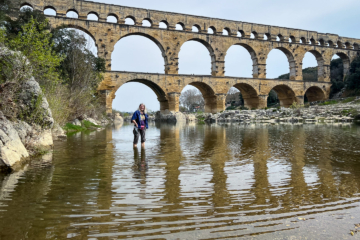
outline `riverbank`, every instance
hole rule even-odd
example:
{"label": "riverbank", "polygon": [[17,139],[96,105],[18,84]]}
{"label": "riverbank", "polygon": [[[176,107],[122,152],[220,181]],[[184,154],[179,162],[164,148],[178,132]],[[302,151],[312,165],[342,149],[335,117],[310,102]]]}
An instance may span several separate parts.
{"label": "riverbank", "polygon": [[298,123],[316,123],[323,122],[327,123],[336,122],[351,122],[360,120],[360,97],[353,97],[351,98],[336,100],[330,100],[322,102],[314,103],[312,105],[302,106],[293,105],[293,108],[285,108],[281,107],[275,108],[252,110],[227,110],[223,112],[215,114],[196,114],[196,118],[210,123],[217,122],[244,122],[267,123],[285,122]]}

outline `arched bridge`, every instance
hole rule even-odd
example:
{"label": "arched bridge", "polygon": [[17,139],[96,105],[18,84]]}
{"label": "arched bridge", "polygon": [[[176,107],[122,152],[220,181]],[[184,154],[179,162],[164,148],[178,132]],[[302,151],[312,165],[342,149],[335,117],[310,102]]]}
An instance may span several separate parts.
{"label": "arched bridge", "polygon": [[[98,55],[106,60],[107,72],[98,89],[102,95],[108,112],[112,112],[112,101],[118,88],[125,83],[134,81],[143,83],[150,87],[157,94],[162,110],[179,111],[179,96],[182,90],[186,85],[190,84],[198,88],[204,96],[206,112],[215,112],[224,110],[226,94],[231,87],[235,87],[240,90],[245,100],[245,105],[250,108],[266,108],[267,96],[272,88],[277,92],[282,106],[288,107],[294,102],[303,103],[305,94],[309,101],[324,100],[328,98],[330,90],[330,63],[333,56],[337,55],[343,60],[344,70],[344,76],[348,73],[351,61],[359,54],[360,39],[347,38],[332,34],[273,26],[212,18],[167,12],[76,0],[30,0],[21,2],[21,6],[28,5],[37,10],[53,9],[57,16],[47,16],[52,27],[70,27],[79,29],[90,35],[94,40],[98,49]],[[111,71],[111,57],[115,45],[120,39],[132,35],[140,35],[148,38],[154,42],[160,49],[164,58],[165,74],[153,74]],[[208,49],[212,63],[207,76],[187,75],[178,75],[179,50],[186,41],[196,41],[201,43]],[[253,63],[253,78],[243,78],[225,77],[225,57],[228,49],[234,45],[241,45],[250,53]],[[272,79],[266,79],[266,60],[269,52],[274,49],[280,49],[288,58],[290,76],[288,80]],[[318,81],[314,82],[303,81],[302,70],[302,61],[307,52],[313,53],[318,63]],[[76,12],[79,18],[69,18],[65,15],[70,11]],[[126,18],[131,18],[135,24],[130,26],[125,24]],[[96,15],[98,20],[87,20],[89,14]],[[143,20],[147,20],[152,26],[148,27],[142,26]],[[115,23],[106,21],[110,16],[116,19]],[[159,28],[160,23],[165,24],[166,28]],[[175,25],[181,26],[182,30],[176,30]]]}

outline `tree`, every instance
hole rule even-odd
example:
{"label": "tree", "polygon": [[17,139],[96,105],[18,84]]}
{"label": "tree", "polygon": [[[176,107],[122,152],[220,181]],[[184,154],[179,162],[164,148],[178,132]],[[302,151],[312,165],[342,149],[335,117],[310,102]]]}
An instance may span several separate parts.
{"label": "tree", "polygon": [[204,107],[205,103],[202,95],[200,91],[196,89],[189,89],[182,93],[180,97],[180,105],[181,105],[187,109],[189,111],[191,111],[196,108],[194,107],[199,107],[200,109],[204,109]]}
{"label": "tree", "polygon": [[71,93],[73,93],[79,90],[82,91],[88,90],[95,93],[97,87],[102,78],[101,73],[105,72],[105,60],[97,57],[87,48],[87,41],[85,37],[76,30],[61,29],[57,29],[53,32],[54,50],[55,51],[64,56],[64,58],[59,67],[60,74],[63,81],[68,87]]}
{"label": "tree", "polygon": [[235,102],[239,100],[238,94],[240,91],[234,87],[232,87],[228,92],[227,96],[226,97],[226,102]]}
{"label": "tree", "polygon": [[357,57],[351,64],[349,74],[347,81],[347,89],[352,90],[356,91],[354,92],[359,92],[360,90],[360,57]]}
{"label": "tree", "polygon": [[39,22],[35,19],[31,18],[28,23],[25,24],[14,38],[9,40],[8,44],[11,49],[22,52],[26,58],[30,61],[33,71],[33,75],[42,87],[50,88],[58,83],[59,79],[59,75],[57,71],[57,68],[60,64],[62,57],[53,50],[52,34],[47,30],[48,25],[48,21]]}

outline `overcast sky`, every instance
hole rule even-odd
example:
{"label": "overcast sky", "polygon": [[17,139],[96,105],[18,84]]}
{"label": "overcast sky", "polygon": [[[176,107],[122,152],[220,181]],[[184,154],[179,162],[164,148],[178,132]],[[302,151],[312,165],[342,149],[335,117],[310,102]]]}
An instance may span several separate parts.
{"label": "overcast sky", "polygon": [[[335,0],[305,0],[299,1],[277,0],[254,0],[250,1],[220,0],[184,0],[180,1],[150,0],[94,0],[94,2],[100,2],[135,7],[182,13],[233,20],[257,23],[316,31],[324,33],[332,33],[347,37],[360,38],[359,16],[360,0],[345,0],[341,1]],[[112,55],[112,70],[164,73],[164,60],[159,49],[152,41],[140,36],[133,36],[122,39],[118,42]],[[150,110],[159,110],[159,103],[155,95],[150,88],[139,83],[127,83],[118,89],[112,108],[122,111],[132,111],[137,108],[140,102],[144,102]],[[209,52],[204,46],[196,42],[187,42],[182,46],[179,56],[179,74],[200,74],[207,75],[211,73]],[[233,45],[227,53],[225,61],[226,76],[252,77],[252,62],[249,54],[243,47]],[[275,78],[282,74],[289,72],[289,66],[286,56],[278,50],[271,51],[267,60],[267,78]],[[304,68],[317,65],[314,55],[307,53],[304,60]]]}

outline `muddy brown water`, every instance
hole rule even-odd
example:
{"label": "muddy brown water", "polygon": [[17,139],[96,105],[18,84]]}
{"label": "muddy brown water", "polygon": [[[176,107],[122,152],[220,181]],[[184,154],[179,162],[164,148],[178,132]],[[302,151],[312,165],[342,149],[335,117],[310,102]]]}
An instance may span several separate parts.
{"label": "muddy brown water", "polygon": [[186,125],[152,124],[147,132],[146,150],[132,149],[132,126],[128,125],[86,134],[77,134],[63,141],[56,141],[52,161],[35,159],[27,163],[21,170],[11,173],[0,173],[0,239],[198,239],[360,239],[360,233],[350,236],[350,229],[355,229],[354,224],[360,223],[360,127],[352,124],[316,125]]}

